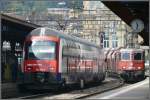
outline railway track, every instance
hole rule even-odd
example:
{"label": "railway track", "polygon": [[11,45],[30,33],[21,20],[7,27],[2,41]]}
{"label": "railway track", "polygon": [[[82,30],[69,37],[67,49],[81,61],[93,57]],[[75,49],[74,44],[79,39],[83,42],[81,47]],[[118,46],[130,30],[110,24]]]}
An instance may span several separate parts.
{"label": "railway track", "polygon": [[21,97],[16,98],[19,99],[17,98],[22,99],[37,99],[35,98],[42,99],[77,99],[86,98],[86,97],[98,94],[104,92],[120,87],[124,85],[124,81],[118,77],[115,77],[115,79],[113,75],[113,78],[107,78],[104,82],[100,83],[95,83],[91,84],[93,85],[89,84],[83,89],[82,89],[75,87],[71,90],[63,91],[59,93],[48,92],[44,93],[37,94]]}

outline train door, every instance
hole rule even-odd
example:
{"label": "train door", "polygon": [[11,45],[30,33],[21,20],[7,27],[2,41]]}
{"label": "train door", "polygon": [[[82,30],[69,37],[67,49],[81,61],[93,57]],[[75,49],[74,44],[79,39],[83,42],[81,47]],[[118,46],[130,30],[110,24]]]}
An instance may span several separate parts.
{"label": "train door", "polygon": [[111,66],[112,64],[112,71],[115,72],[116,72],[116,56],[114,52],[111,57],[112,61]]}
{"label": "train door", "polygon": [[109,56],[108,64],[109,62],[109,71],[112,72],[113,65],[113,61],[112,54],[113,51],[110,52],[108,58]]}
{"label": "train door", "polygon": [[116,52],[116,67],[115,65],[116,69],[116,72],[118,72],[118,66],[119,62],[121,59],[121,54],[118,52]]}
{"label": "train door", "polygon": [[62,69],[61,67],[62,71],[62,73],[65,74],[67,74],[68,70],[68,59],[67,55],[68,57],[67,53],[68,51],[67,50],[68,46],[67,48],[67,42],[66,41],[62,39],[62,43],[61,41],[62,45],[62,60],[61,65]]}

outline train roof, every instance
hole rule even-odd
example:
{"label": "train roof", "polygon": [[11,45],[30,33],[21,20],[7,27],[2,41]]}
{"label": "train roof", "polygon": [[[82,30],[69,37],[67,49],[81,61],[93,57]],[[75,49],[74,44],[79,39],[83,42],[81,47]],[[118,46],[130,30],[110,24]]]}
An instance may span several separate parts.
{"label": "train roof", "polygon": [[81,43],[92,46],[99,48],[101,47],[93,43],[86,41],[88,40],[82,39],[81,38],[71,35],[66,35],[64,32],[53,29],[46,27],[41,27],[33,30],[32,30],[30,34],[28,35],[31,36],[55,36],[59,38],[63,38],[67,40],[70,40]]}

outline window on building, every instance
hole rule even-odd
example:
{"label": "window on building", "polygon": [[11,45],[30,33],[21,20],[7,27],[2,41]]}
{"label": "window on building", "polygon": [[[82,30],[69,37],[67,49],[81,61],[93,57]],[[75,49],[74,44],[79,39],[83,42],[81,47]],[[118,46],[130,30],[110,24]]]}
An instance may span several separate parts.
{"label": "window on building", "polygon": [[101,21],[98,21],[98,24],[101,24]]}
{"label": "window on building", "polygon": [[112,41],[112,48],[116,48],[118,46],[117,41]]}
{"label": "window on building", "polygon": [[116,48],[118,45],[118,40],[116,34],[117,33],[113,34],[112,35],[112,48]]}
{"label": "window on building", "polygon": [[103,46],[104,48],[108,48],[109,46],[109,34],[105,33],[104,32],[104,37],[103,44],[104,42]]}

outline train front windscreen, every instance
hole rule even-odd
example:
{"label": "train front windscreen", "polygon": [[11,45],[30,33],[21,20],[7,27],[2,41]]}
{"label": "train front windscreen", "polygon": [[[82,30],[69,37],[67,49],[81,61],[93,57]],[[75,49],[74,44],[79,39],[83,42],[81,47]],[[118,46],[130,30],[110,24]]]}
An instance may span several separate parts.
{"label": "train front windscreen", "polygon": [[134,55],[133,59],[136,60],[142,60],[142,53],[134,53]]}
{"label": "train front windscreen", "polygon": [[121,54],[122,57],[120,58],[123,60],[130,60],[130,53],[124,52],[122,53]]}
{"label": "train front windscreen", "polygon": [[25,58],[29,60],[52,60],[56,59],[56,43],[52,41],[34,41],[30,42],[27,42],[26,45],[26,57]]}

